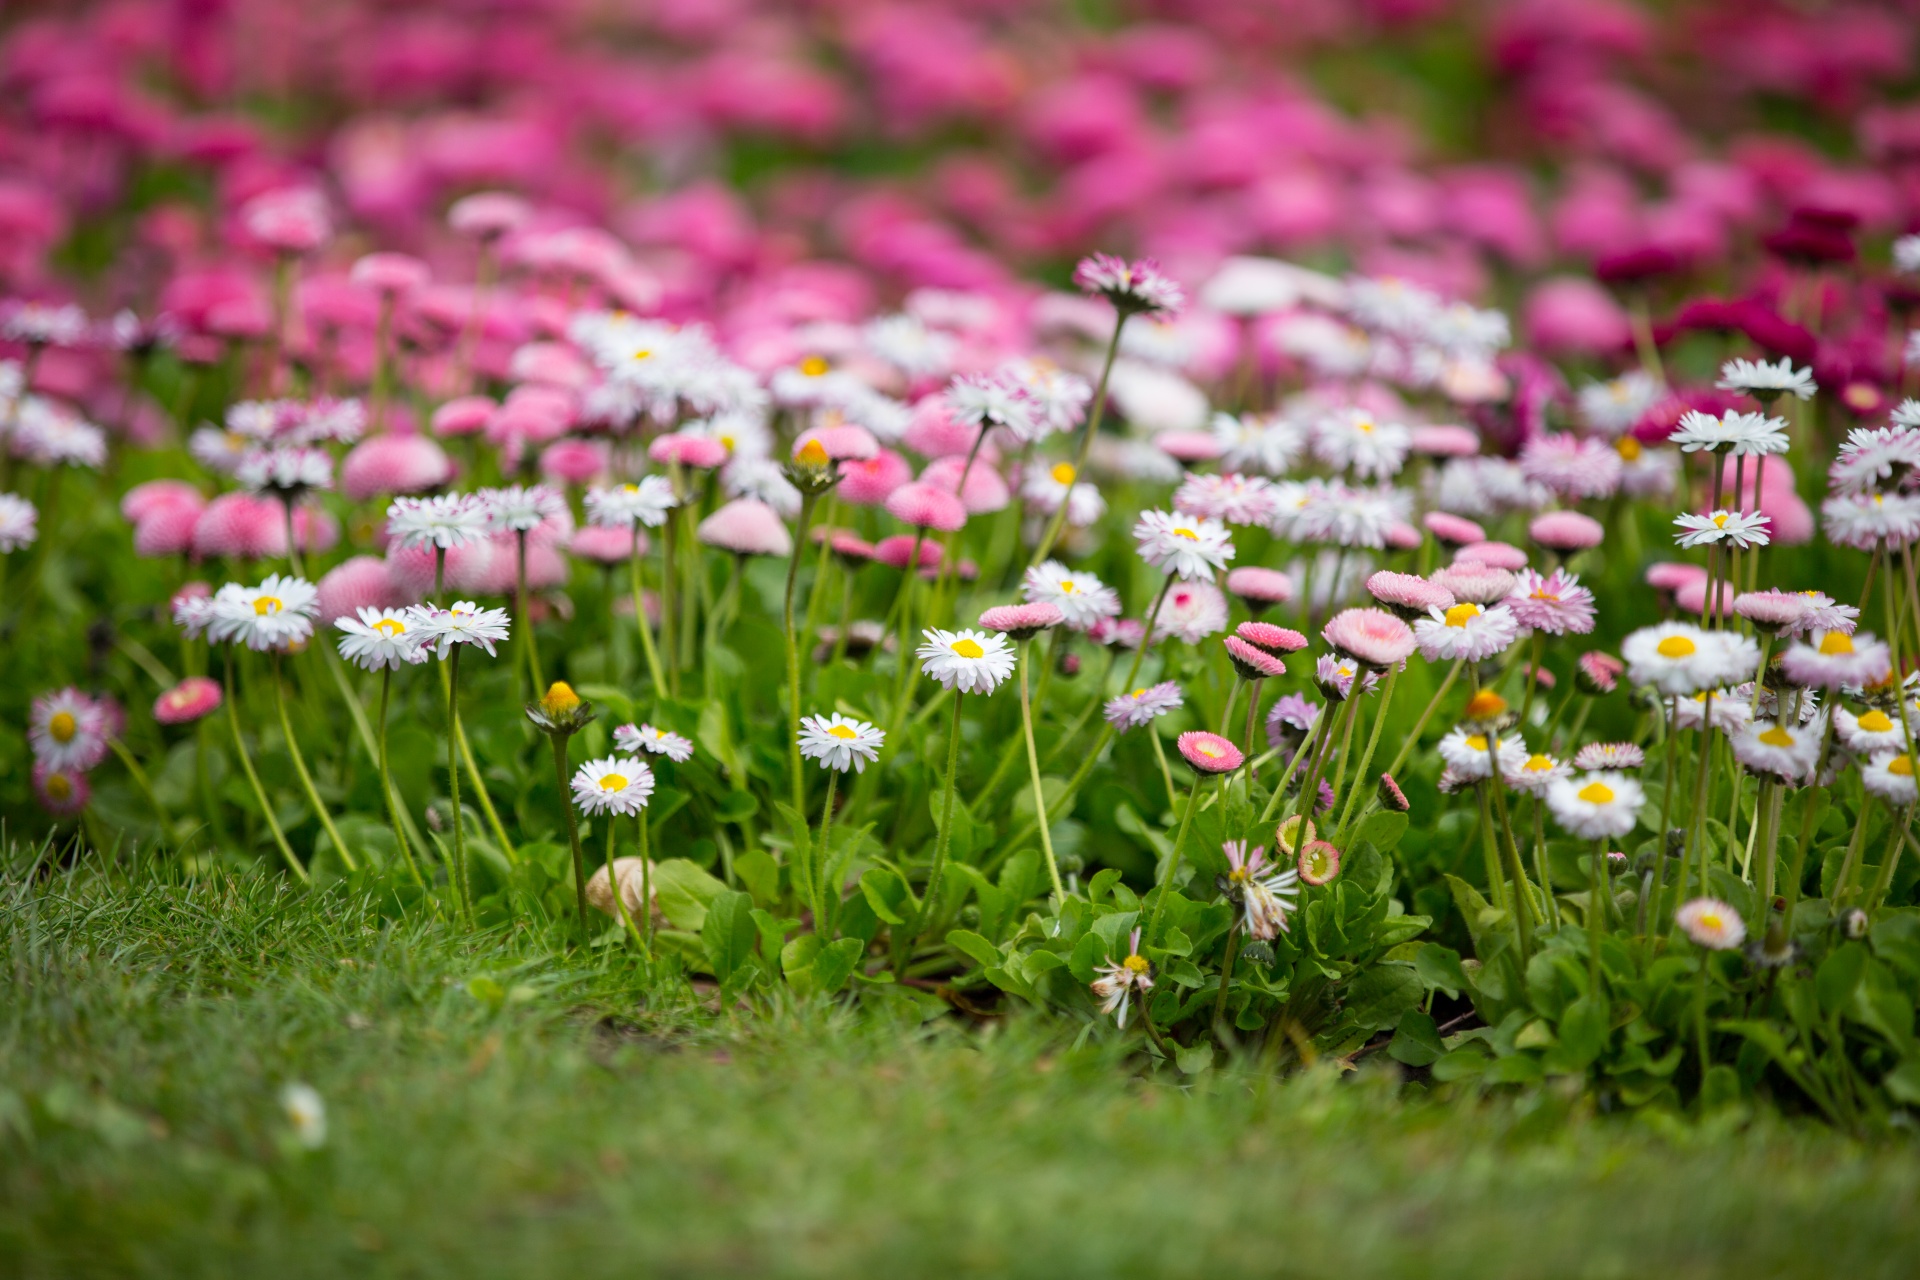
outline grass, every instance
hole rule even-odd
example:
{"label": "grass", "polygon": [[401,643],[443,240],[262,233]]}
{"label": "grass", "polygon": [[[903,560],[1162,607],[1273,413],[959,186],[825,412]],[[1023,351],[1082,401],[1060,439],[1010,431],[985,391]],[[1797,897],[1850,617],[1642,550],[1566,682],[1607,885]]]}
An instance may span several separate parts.
{"label": "grass", "polygon": [[[1537,1276],[1908,1275],[1920,1161],[1904,1141],[1864,1145],[1808,1124],[1730,1112],[1704,1122],[1600,1117],[1556,1089],[1483,1100],[1432,1097],[1382,1067],[1341,1075],[1328,1066],[1282,1083],[1229,1072],[1189,1080],[1147,1077],[1108,1027],[1077,1037],[1016,1016],[969,1025],[904,997],[851,1010],[794,1004],[722,1015],[680,981],[648,985],[619,955],[566,956],[557,939],[523,931],[473,935],[420,919],[390,919],[343,885],[306,895],[263,873],[188,882],[58,872],[29,879],[16,859],[0,901],[0,1272],[21,1277],[194,1276],[1037,1275]],[[327,1100],[330,1133],[319,1151],[294,1143],[276,1094],[287,1081],[305,1080]]]}

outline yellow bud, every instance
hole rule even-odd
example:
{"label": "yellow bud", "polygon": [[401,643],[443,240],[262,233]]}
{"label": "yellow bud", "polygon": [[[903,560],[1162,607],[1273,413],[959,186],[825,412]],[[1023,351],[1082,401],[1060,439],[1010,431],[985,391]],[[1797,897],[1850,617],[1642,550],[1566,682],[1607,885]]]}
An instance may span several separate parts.
{"label": "yellow bud", "polygon": [[809,467],[825,467],[829,462],[829,457],[824,447],[816,437],[808,440],[798,449],[795,455],[797,461]]}
{"label": "yellow bud", "polygon": [[555,681],[541,700],[542,709],[550,716],[561,716],[579,706],[582,700],[566,682]]}

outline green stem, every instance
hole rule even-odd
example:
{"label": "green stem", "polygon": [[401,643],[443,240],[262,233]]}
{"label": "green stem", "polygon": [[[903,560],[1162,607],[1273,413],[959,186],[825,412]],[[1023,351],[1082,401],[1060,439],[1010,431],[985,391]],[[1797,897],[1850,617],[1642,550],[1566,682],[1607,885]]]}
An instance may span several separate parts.
{"label": "green stem", "polygon": [[1390,707],[1400,669],[1396,667],[1388,671],[1381,697],[1381,702],[1373,722],[1354,781],[1354,787],[1347,797],[1336,831],[1335,844],[1342,848],[1355,805],[1365,786],[1368,769],[1375,754]]}
{"label": "green stem", "polygon": [[650,822],[644,806],[636,815],[638,844],[641,866],[642,888],[642,907],[644,914],[644,949],[650,963],[653,957],[653,944],[655,936],[654,915],[654,898],[651,888]]}
{"label": "green stem", "polygon": [[392,667],[384,667],[378,715],[377,767],[393,833],[407,865],[416,883],[425,888],[425,880],[416,862],[400,819],[397,798],[389,768],[387,730],[391,688]]}
{"label": "green stem", "polygon": [[1168,814],[1172,812],[1177,801],[1174,785],[1160,735],[1155,724],[1150,724],[1145,727],[1161,773],[1166,792]]}
{"label": "green stem", "polygon": [[321,824],[349,872],[358,872],[357,863],[339,833],[325,805],[319,796],[296,740],[287,711],[280,654],[273,655],[273,678],[276,706],[285,741],[299,781]]}
{"label": "green stem", "polygon": [[818,857],[811,869],[812,903],[815,933],[825,937],[830,927],[824,908],[825,895],[822,891],[825,870],[830,865],[829,844],[839,771],[829,767],[826,795],[822,814]]}
{"label": "green stem", "polygon": [[[805,815],[805,786],[799,740],[801,713],[801,696],[798,649],[794,626],[794,610],[798,568],[805,546],[805,538],[816,496],[810,493],[803,495],[794,550],[790,556],[784,594],[783,625],[790,711],[788,728],[789,760],[794,811],[796,815]],[[904,635],[900,651],[903,671],[907,662]]]}
{"label": "green stem", "polygon": [[1030,662],[1031,639],[1019,641],[1018,649],[1020,704],[1023,731],[1039,832],[1057,907],[1066,897],[1052,844],[1045,797],[1034,738],[1028,682]]}
{"label": "green stem", "polygon": [[567,767],[567,736],[556,733],[549,735],[553,758],[557,792],[566,819],[575,883],[578,918],[584,938],[589,936],[585,883],[584,858],[574,806],[569,790]]}
{"label": "green stem", "polygon": [[455,884],[471,927],[477,924],[467,871],[463,819],[459,792],[460,754],[458,747],[459,725],[457,706],[457,680],[459,660],[462,646],[455,644],[447,662],[447,761],[451,802],[450,813],[453,828],[455,856],[454,865]]}
{"label": "green stem", "polygon": [[959,751],[961,709],[964,696],[956,689],[954,693],[950,729],[946,779],[944,784],[943,815],[936,841],[935,852],[920,917],[913,930],[916,940],[937,922],[939,901],[951,837]]}
{"label": "green stem", "polygon": [[153,790],[148,776],[137,760],[118,738],[108,738],[108,745],[121,762],[157,817],[163,841],[167,833],[168,816]]}
{"label": "green stem", "polygon": [[[1076,479],[1084,472],[1092,441],[1102,423],[1107,401],[1110,376],[1116,359],[1123,329],[1130,313],[1121,310],[1117,315],[1091,405],[1075,454],[1074,470]],[[1045,560],[1063,530],[1070,504],[1064,499],[1048,525],[1029,562],[1028,568],[1037,566]]]}
{"label": "green stem", "polygon": [[[652,625],[645,608],[639,547],[639,525],[637,521],[632,526],[634,542],[629,559],[630,590],[637,628],[655,697],[666,697],[668,687],[653,634]],[[663,631],[666,626],[663,596]]]}
{"label": "green stem", "polygon": [[244,741],[236,710],[231,651],[226,656],[226,679],[225,702],[230,726],[240,764],[275,842],[284,860],[296,876],[304,883],[310,883],[310,875],[292,851],[279,825],[270,802],[259,780]]}
{"label": "green stem", "polygon": [[1198,793],[1203,783],[1210,775],[1195,770],[1194,780],[1190,788],[1181,824],[1159,884],[1159,890],[1147,930],[1143,938],[1142,947],[1149,945],[1155,937],[1182,858],[1184,843],[1195,810]]}

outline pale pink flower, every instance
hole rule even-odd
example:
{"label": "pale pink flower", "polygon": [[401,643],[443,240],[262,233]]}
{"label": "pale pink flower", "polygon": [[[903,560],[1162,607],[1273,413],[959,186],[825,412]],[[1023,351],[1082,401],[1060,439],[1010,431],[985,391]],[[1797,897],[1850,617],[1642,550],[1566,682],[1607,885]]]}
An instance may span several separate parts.
{"label": "pale pink flower", "polygon": [[1328,644],[1377,670],[1399,667],[1416,649],[1415,634],[1402,619],[1384,610],[1373,608],[1349,608],[1335,615],[1323,628],[1322,635]]}

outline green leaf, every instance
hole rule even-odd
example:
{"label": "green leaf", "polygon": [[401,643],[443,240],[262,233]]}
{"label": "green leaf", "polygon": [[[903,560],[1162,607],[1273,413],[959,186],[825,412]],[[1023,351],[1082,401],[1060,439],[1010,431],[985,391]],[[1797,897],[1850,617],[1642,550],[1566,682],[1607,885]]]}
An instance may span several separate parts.
{"label": "green leaf", "polygon": [[708,904],[701,934],[714,975],[723,983],[727,982],[752,953],[756,937],[756,927],[751,896],[743,892],[724,890]]}
{"label": "green leaf", "polygon": [[1110,867],[1101,870],[1089,881],[1087,889],[1088,901],[1098,904],[1113,885],[1119,882],[1123,873],[1117,868]]}
{"label": "green leaf", "polygon": [[843,989],[865,950],[859,939],[841,938],[821,948],[811,967],[811,989],[814,994],[831,995]]}
{"label": "green leaf", "polygon": [[731,823],[740,823],[760,812],[760,802],[752,792],[735,790],[727,792],[715,805],[716,816],[723,821]]}
{"label": "green leaf", "polygon": [[734,872],[759,904],[773,904],[778,900],[779,866],[763,848],[753,848],[738,855],[734,860]]}
{"label": "green leaf", "polygon": [[689,860],[676,858],[658,862],[652,869],[653,888],[661,911],[676,929],[697,933],[702,929],[709,904],[727,888],[724,883]]}
{"label": "green leaf", "polygon": [[1558,1028],[1559,1050],[1558,1060],[1572,1070],[1581,1070],[1593,1063],[1605,1048],[1610,1033],[1611,1009],[1605,996],[1589,993],[1579,997],[1566,1005]]}
{"label": "green leaf", "polygon": [[1834,949],[1816,970],[1815,987],[1821,1007],[1828,1015],[1837,1012],[1850,1001],[1864,974],[1868,953],[1860,943],[1849,941]]}
{"label": "green leaf", "polygon": [[632,699],[622,690],[616,686],[603,684],[579,684],[574,687],[576,694],[584,700],[595,704],[596,710],[604,710],[612,719],[622,722],[636,719],[636,710]]}
{"label": "green leaf", "polygon": [[1409,827],[1408,815],[1394,810],[1382,810],[1375,813],[1359,825],[1356,831],[1357,840],[1372,844],[1382,854],[1390,853],[1399,843]]}
{"label": "green leaf", "polygon": [[811,976],[812,967],[822,948],[821,940],[817,934],[808,933],[800,935],[784,945],[780,955],[782,970],[790,986],[804,991]]}
{"label": "green leaf", "polygon": [[946,942],[983,967],[999,965],[1004,961],[1000,949],[980,934],[969,930],[955,929],[948,932]]}
{"label": "green leaf", "polygon": [[1476,1046],[1459,1048],[1446,1053],[1437,1059],[1432,1065],[1432,1079],[1443,1083],[1474,1078],[1484,1073],[1491,1059],[1485,1052]]}
{"label": "green leaf", "polygon": [[861,877],[860,886],[863,896],[877,917],[888,924],[899,925],[906,923],[906,913],[911,897],[910,892],[895,872],[887,868],[868,868]]}
{"label": "green leaf", "polygon": [[1414,958],[1415,972],[1429,987],[1443,991],[1451,998],[1458,998],[1462,993],[1473,989],[1462,967],[1461,957],[1450,948],[1434,943],[1426,943],[1419,947]]}
{"label": "green leaf", "polygon": [[750,914],[759,935],[761,949],[764,956],[777,959],[783,956],[786,933],[799,925],[799,919],[782,919],[763,909],[755,908]]}
{"label": "green leaf", "polygon": [[1210,1040],[1204,1039],[1194,1045],[1177,1048],[1175,1054],[1176,1063],[1181,1073],[1190,1075],[1199,1074],[1211,1069],[1214,1062],[1214,1049]]}
{"label": "green leaf", "polygon": [[1412,1009],[1402,1015],[1393,1038],[1387,1049],[1389,1056],[1407,1065],[1416,1067],[1429,1066],[1442,1056],[1445,1050],[1432,1017],[1419,1009]]}
{"label": "green leaf", "polygon": [[1424,993],[1424,985],[1411,967],[1392,964],[1378,964],[1362,971],[1348,983],[1344,995],[1346,1020],[1359,1030],[1374,1031],[1396,1026],[1408,1010],[1416,1005]]}
{"label": "green leaf", "polygon": [[1095,979],[1098,966],[1105,961],[1107,953],[1104,940],[1091,931],[1080,938],[1069,958],[1068,966],[1076,980],[1083,984],[1089,984]]}

